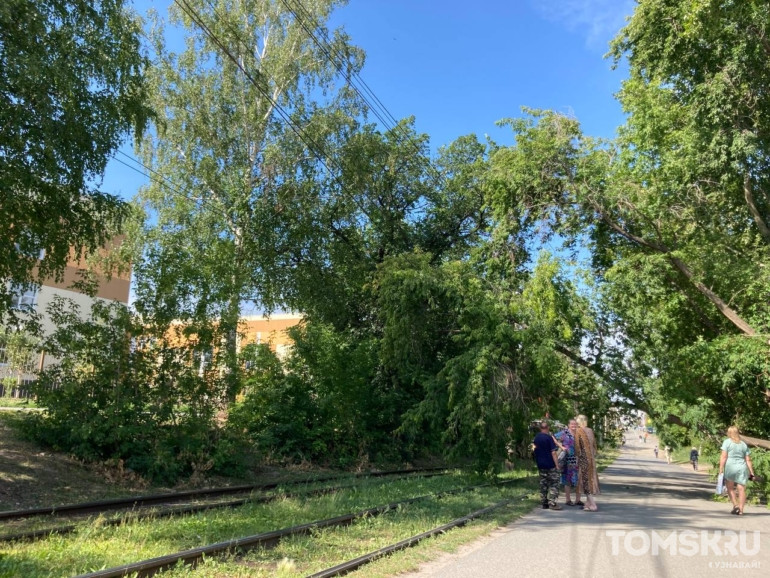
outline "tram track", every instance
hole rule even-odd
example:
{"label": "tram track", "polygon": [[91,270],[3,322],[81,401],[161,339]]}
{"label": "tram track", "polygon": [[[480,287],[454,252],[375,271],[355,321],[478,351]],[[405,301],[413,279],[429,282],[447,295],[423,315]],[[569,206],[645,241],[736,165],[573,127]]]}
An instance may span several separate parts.
{"label": "tram track", "polygon": [[[148,519],[158,519],[191,514],[218,509],[234,508],[249,504],[263,504],[283,499],[313,497],[330,494],[358,487],[354,485],[346,485],[319,488],[300,492],[285,492],[263,496],[252,496],[236,500],[171,508],[160,510],[151,510],[144,513],[133,511],[127,516],[114,519],[100,520],[100,527],[117,526]],[[70,524],[63,526],[58,526],[35,530],[10,534],[0,535],[0,543],[7,542],[32,541],[43,539],[53,535],[66,535],[84,527],[82,524]],[[415,477],[425,478],[445,475],[446,471],[420,471],[399,474],[396,479],[407,479]],[[85,513],[93,513],[90,509]],[[396,471],[389,474],[395,475]]]}
{"label": "tram track", "polygon": [[266,484],[254,484],[214,488],[122,498],[56,506],[17,510],[12,510],[0,512],[0,522],[5,521],[44,516],[66,515],[73,516],[95,513],[103,513],[111,511],[158,505],[167,505],[171,503],[208,497],[214,497],[259,491],[266,491],[285,486],[318,483],[340,479],[370,477],[379,477],[445,471],[449,468],[415,468],[408,469],[361,473],[350,475],[325,476],[301,480],[277,482]]}
{"label": "tram track", "polygon": [[[194,566],[198,564],[203,558],[230,553],[239,552],[261,547],[266,548],[274,547],[283,539],[288,537],[306,535],[317,529],[349,525],[362,518],[378,516],[410,504],[429,499],[439,499],[445,496],[491,487],[500,487],[527,481],[529,477],[501,482],[475,485],[428,494],[327,519],[315,521],[287,528],[229,540],[136,562],[79,575],[76,578],[115,578],[132,575],[139,577],[152,576],[158,572],[175,566],[180,562]],[[452,527],[457,527],[491,510],[486,508],[430,531],[434,535]],[[371,553],[374,559],[387,553]],[[502,502],[489,508],[502,507]],[[399,549],[409,547],[399,543]],[[427,537],[420,535],[419,540],[412,545]]]}
{"label": "tram track", "polygon": [[421,542],[426,539],[466,525],[471,521],[510,504],[514,500],[506,499],[457,519],[406,539],[345,562],[310,575],[306,578],[328,578],[345,575],[371,562],[395,552],[416,546]]}

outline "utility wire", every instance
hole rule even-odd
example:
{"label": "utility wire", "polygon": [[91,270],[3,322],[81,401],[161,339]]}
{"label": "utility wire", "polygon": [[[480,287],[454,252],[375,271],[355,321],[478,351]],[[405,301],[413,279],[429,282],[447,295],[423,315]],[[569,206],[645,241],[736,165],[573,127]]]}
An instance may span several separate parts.
{"label": "utility wire", "polygon": [[[284,7],[293,15],[295,20],[325,55],[327,59],[347,81],[361,99],[372,111],[386,129],[398,134],[414,148],[418,156],[435,179],[436,184],[446,183],[445,179],[409,133],[395,118],[357,72],[352,74],[345,70],[346,57],[331,45],[328,36],[312,15],[300,0],[294,0],[298,8],[312,23],[312,27],[288,4],[286,0],[282,0]],[[219,20],[224,20],[225,25],[233,35],[240,49],[244,43],[248,53],[248,44],[243,41],[238,30],[234,29],[226,19],[222,19],[218,12],[213,0],[205,0],[215,15],[220,16]],[[313,29],[321,31],[326,42],[322,41],[314,34]],[[376,105],[363,93],[367,91],[376,102]],[[364,88],[360,88],[356,84],[356,78]],[[225,51],[230,58],[234,58],[229,51]],[[222,45],[221,41],[217,41],[217,45]]]}
{"label": "utility wire", "polygon": [[[325,150],[312,139],[294,122],[289,113],[274,99],[264,87],[257,82],[236,57],[212,31],[203,21],[200,15],[184,0],[173,0],[176,5],[187,15],[236,66],[244,75],[271,104],[301,141],[306,144],[313,154],[324,167],[329,175],[339,186],[342,192],[347,188],[338,175],[332,171],[327,160],[332,163],[339,172],[343,172],[342,167],[330,158],[325,158]],[[368,218],[369,213],[354,194],[349,197]],[[215,7],[211,5],[211,0],[207,0],[214,13],[218,15]],[[240,41],[240,37],[236,33],[236,40]]]}
{"label": "utility wire", "polygon": [[[398,125],[398,121],[356,71],[351,74],[344,71],[343,66],[347,59],[344,55],[333,46],[327,33],[300,0],[295,0],[295,4],[311,23],[313,29],[318,30],[323,36],[323,43],[305,25],[296,12],[287,4],[287,0],[281,0],[285,7],[293,14],[295,18],[319,47],[326,53],[330,61],[354,88],[359,95],[373,110],[378,109],[385,115],[394,126]],[[367,92],[374,101],[370,101],[361,91]],[[378,115],[377,116],[387,128],[389,124]],[[355,85],[354,79],[360,83],[361,89]],[[336,63],[331,53],[338,59]]]}
{"label": "utility wire", "polygon": [[[383,125],[386,129],[393,130],[390,125],[391,121],[386,119],[377,107],[371,102],[367,98],[354,82],[352,76],[344,70],[344,64],[347,60],[336,51],[332,55],[333,48],[330,43],[322,43],[316,36],[313,31],[289,4],[286,0],[281,0],[287,10],[293,15],[295,20],[325,55],[327,59],[347,81],[359,97],[364,102]],[[398,123],[386,109],[383,114],[389,115],[393,122]],[[300,9],[305,10],[303,6],[298,2]],[[335,54],[339,58],[339,62],[335,57]]]}
{"label": "utility wire", "polygon": [[[288,4],[288,0],[281,0],[287,10],[292,13],[295,19],[327,57],[329,61],[348,82],[387,129],[400,133],[414,148],[420,158],[424,160],[428,169],[440,183],[445,183],[445,179],[434,165],[432,161],[422,150],[415,140],[390,112],[384,104],[364,80],[357,72],[350,73],[345,70],[344,65],[347,60],[344,54],[340,53],[332,44],[327,33],[303,4],[301,0],[293,0],[294,5],[311,21],[312,26],[308,27],[295,10]],[[319,30],[325,41],[320,41],[311,29]],[[388,117],[392,123],[392,127],[384,120],[382,115]],[[365,96],[362,91],[368,93],[374,102]],[[356,79],[360,84],[361,88],[355,84]]]}
{"label": "utility wire", "polygon": [[173,0],[180,8],[241,71],[249,81],[273,106],[292,130],[314,153],[316,157],[326,169],[331,176],[342,186],[342,184],[331,170],[324,156],[324,150],[301,130],[286,111],[252,75],[203,21],[199,14],[184,0]]}
{"label": "utility wire", "polygon": [[[179,188],[175,187],[169,179],[137,159],[119,150],[116,151],[142,167],[149,172],[144,172],[135,166],[131,165],[115,156],[112,157],[113,160],[121,164],[131,170],[143,176],[149,180],[189,200],[200,202],[204,204],[207,202],[202,198],[197,198],[180,190]],[[157,177],[152,175],[158,175]]]}
{"label": "utility wire", "polygon": [[[147,177],[148,179],[153,180],[157,183],[162,179],[164,186],[175,192],[184,196],[182,192],[176,188],[176,187],[170,179],[138,159],[118,149],[116,152],[122,155],[128,159],[144,168],[149,173],[145,173],[133,167],[129,167]],[[128,166],[126,163],[117,158],[113,157],[116,161]],[[154,180],[151,175],[155,175],[159,178]]]}

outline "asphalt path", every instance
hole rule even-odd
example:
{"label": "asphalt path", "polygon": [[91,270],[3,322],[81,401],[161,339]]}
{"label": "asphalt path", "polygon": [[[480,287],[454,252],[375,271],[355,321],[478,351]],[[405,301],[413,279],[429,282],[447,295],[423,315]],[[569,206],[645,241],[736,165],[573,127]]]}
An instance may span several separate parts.
{"label": "asphalt path", "polygon": [[744,516],[730,515],[731,505],[712,500],[714,486],[707,476],[676,464],[667,464],[662,450],[658,459],[653,455],[654,441],[652,437],[646,444],[633,440],[627,443],[616,462],[600,474],[601,495],[597,496],[599,512],[590,512],[567,506],[561,511],[537,509],[489,538],[456,554],[430,564],[410,576],[452,578],[507,577],[569,578],[697,577],[770,576],[770,511],[764,506],[747,506]]}

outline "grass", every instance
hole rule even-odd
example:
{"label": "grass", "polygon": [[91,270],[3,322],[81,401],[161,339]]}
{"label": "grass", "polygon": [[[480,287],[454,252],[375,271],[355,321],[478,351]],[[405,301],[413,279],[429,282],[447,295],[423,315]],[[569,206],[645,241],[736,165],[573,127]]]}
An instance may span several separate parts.
{"label": "grass", "polygon": [[[0,576],[21,576],[30,577],[77,574],[100,568],[114,566],[194,547],[326,518],[383,504],[480,482],[471,476],[456,472],[454,475],[431,478],[391,480],[360,480],[355,488],[331,495],[307,499],[293,498],[262,505],[251,504],[234,510],[213,511],[179,518],[142,521],[119,527],[101,527],[98,519],[74,535],[52,537],[42,542],[4,545],[0,559]],[[349,527],[316,532],[311,536],[286,540],[277,549],[249,551],[241,558],[232,558],[205,564],[198,571],[187,568],[174,571],[168,575],[225,576],[275,576],[279,568],[294,568],[279,571],[288,576],[314,571],[423,531],[501,500],[522,493],[523,489],[511,487],[506,489],[488,488],[413,504],[386,515],[363,520]],[[512,472],[520,477],[528,472]]]}
{"label": "grass", "polygon": [[36,401],[32,399],[11,397],[7,396],[0,396],[0,408],[38,408]]}
{"label": "grass", "polygon": [[604,470],[616,460],[620,453],[619,448],[605,448],[600,452],[596,462],[597,470],[600,472]]}
{"label": "grass", "polygon": [[[311,498],[283,498],[270,504],[251,504],[235,509],[215,510],[194,515],[164,519],[147,519],[116,527],[103,525],[104,518],[93,518],[81,523],[78,532],[33,543],[0,544],[0,577],[13,576],[38,577],[72,575],[136,561],[217,542],[292,526],[430,493],[483,482],[479,478],[456,471],[451,475],[428,478],[344,480],[351,487],[339,493]],[[208,560],[195,569],[183,567],[169,571],[163,576],[217,578],[247,576],[303,576],[425,531],[506,498],[514,499],[509,505],[467,525],[365,566],[355,574],[363,577],[388,576],[413,569],[518,518],[536,505],[536,478],[505,488],[487,488],[408,505],[386,515],[360,520],[349,527],[319,530],[308,536],[285,540],[276,549],[251,551]],[[27,497],[23,507],[64,503],[135,493],[153,493],[159,490],[107,484],[99,472],[63,456],[36,457],[40,449],[14,437],[13,420],[22,419],[17,414],[0,413],[0,481],[9,482],[14,502],[32,487],[33,500]],[[0,524],[0,533],[54,525],[49,517],[18,524]],[[537,473],[528,461],[524,467],[504,474],[502,478],[519,478]],[[618,455],[618,450],[604,451],[597,463],[602,470]],[[306,477],[312,472],[281,472],[281,477]],[[286,490],[312,489],[320,484],[309,484]]]}

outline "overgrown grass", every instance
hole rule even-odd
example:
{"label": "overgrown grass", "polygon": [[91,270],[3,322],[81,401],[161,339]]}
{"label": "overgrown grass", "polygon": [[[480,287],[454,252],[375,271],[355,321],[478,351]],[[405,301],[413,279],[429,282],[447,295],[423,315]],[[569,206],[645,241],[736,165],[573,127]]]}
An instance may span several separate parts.
{"label": "overgrown grass", "polygon": [[19,398],[7,396],[0,396],[0,407],[21,408],[36,408],[38,407],[35,400],[26,398]]}
{"label": "overgrown grass", "polygon": [[[119,565],[230,539],[274,530],[415,497],[484,482],[481,478],[455,471],[450,475],[430,478],[368,479],[346,482],[355,486],[335,494],[310,498],[285,498],[270,504],[251,504],[236,509],[218,510],[176,518],[139,521],[120,527],[102,527],[100,519],[92,520],[74,535],[54,536],[42,542],[5,545],[0,551],[0,576],[42,577],[71,575]],[[284,578],[306,575],[389,545],[505,499],[512,499],[511,504],[466,526],[428,540],[418,546],[382,559],[364,567],[357,575],[365,577],[388,576],[410,570],[516,519],[536,506],[536,479],[529,478],[536,470],[526,466],[499,476],[503,479],[521,479],[520,483],[505,487],[484,488],[436,499],[432,498],[404,506],[393,512],[360,520],[350,526],[318,530],[307,536],[286,539],[273,549],[258,549],[208,560],[195,569],[184,566],[168,571],[164,576],[213,578],[278,576]],[[618,450],[604,450],[597,463],[600,470],[606,468],[618,455]],[[307,490],[319,485],[309,484]]]}
{"label": "overgrown grass", "polygon": [[618,448],[603,448],[599,453],[597,460],[596,459],[597,470],[601,472],[605,469],[615,461],[619,455],[620,451]]}
{"label": "overgrown grass", "polygon": [[[43,542],[3,545],[0,561],[0,576],[23,576],[28,577],[70,575],[123,564],[225,540],[255,534],[339,515],[408,498],[482,482],[478,478],[460,473],[454,475],[426,478],[391,480],[359,480],[355,487],[336,494],[307,499],[293,498],[262,505],[252,504],[233,510],[217,510],[184,517],[142,521],[119,527],[101,527],[98,519],[72,535],[51,537]],[[248,574],[258,576],[264,566],[266,575],[274,575],[280,561],[285,557],[292,559],[301,571],[330,564],[332,555],[338,556],[337,562],[347,558],[352,550],[343,550],[342,544],[351,542],[363,553],[399,539],[419,532],[522,491],[518,488],[499,489],[493,488],[418,503],[381,517],[364,520],[347,529],[329,530],[310,537],[288,540],[276,550],[249,552],[243,559],[244,563],[257,564],[259,568],[249,568]],[[213,571],[218,576],[243,575],[244,566],[231,560],[202,566],[196,573]],[[530,472],[510,472],[507,477],[523,476]],[[233,573],[218,566],[235,564]],[[193,572],[190,568],[175,572]],[[312,539],[314,545],[310,548],[307,541]]]}

